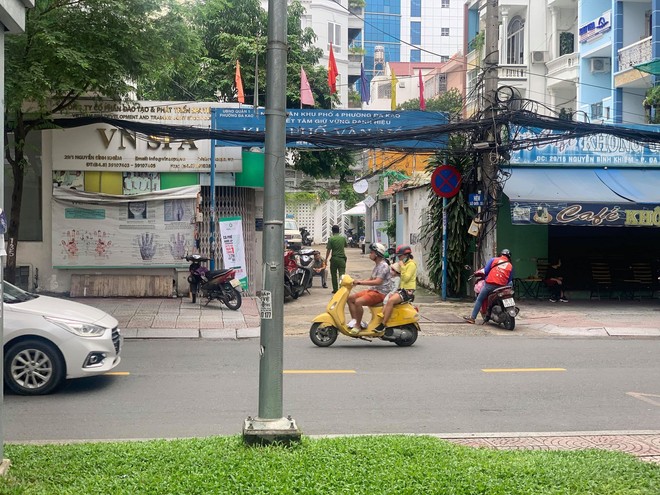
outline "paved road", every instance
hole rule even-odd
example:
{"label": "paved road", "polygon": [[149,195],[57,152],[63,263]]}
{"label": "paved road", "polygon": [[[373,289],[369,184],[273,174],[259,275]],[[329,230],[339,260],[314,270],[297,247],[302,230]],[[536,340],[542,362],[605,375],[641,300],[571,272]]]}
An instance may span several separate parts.
{"label": "paved road", "polygon": [[[616,436],[616,448],[629,447],[632,437],[658,443],[638,451],[638,455],[660,456],[660,431],[649,433],[660,425],[660,400],[657,389],[659,340],[562,339],[445,337],[427,336],[408,349],[381,342],[367,343],[346,338],[327,349],[316,348],[306,337],[291,337],[286,341],[283,414],[294,416],[305,434],[425,433],[449,437],[461,442],[487,442],[511,446],[546,442],[558,449],[585,444],[565,440],[566,432],[607,432],[610,444]],[[128,341],[120,370],[130,374],[73,381],[64,391],[50,397],[28,398],[9,395],[5,396],[5,434],[7,441],[181,437],[239,433],[245,417],[258,413],[258,340],[224,341],[180,340]],[[488,432],[499,432],[499,441]],[[527,436],[518,432],[536,432]]]}

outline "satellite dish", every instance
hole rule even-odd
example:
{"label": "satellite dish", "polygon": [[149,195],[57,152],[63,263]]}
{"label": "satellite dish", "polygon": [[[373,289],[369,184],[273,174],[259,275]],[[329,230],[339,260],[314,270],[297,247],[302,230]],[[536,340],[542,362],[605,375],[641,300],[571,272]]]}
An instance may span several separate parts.
{"label": "satellite dish", "polygon": [[368,187],[368,183],[365,179],[361,179],[353,184],[353,188],[355,192],[359,193],[363,193],[367,191]]}

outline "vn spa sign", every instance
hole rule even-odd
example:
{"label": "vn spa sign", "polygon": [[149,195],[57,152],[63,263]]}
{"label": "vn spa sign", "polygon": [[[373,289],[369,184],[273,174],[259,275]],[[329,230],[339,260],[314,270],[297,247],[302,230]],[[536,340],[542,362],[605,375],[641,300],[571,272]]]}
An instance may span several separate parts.
{"label": "vn spa sign", "polygon": [[[107,124],[101,123],[78,127],[45,131],[46,139],[50,139],[53,170],[62,171],[169,172],[210,172],[211,152],[210,140],[171,140],[167,137],[151,136],[145,137],[135,132],[117,128]],[[108,117],[139,122],[209,128],[211,123],[211,108],[217,104],[209,103],[143,102],[130,105],[112,104],[98,107],[98,114]],[[217,172],[242,172],[242,147],[223,147],[216,149],[215,163]],[[94,107],[90,109],[84,107],[72,109],[71,115],[76,115],[84,110],[93,111]],[[66,114],[59,117],[70,116]]]}
{"label": "vn spa sign", "polygon": [[511,205],[512,224],[517,225],[555,225],[649,227],[660,228],[660,206],[635,204],[627,205],[612,205],[589,203],[566,203],[516,202]]}

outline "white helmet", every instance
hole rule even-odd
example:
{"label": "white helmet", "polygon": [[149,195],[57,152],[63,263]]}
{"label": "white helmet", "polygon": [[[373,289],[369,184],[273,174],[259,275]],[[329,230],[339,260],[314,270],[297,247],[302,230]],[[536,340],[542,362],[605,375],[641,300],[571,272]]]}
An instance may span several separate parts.
{"label": "white helmet", "polygon": [[384,245],[380,243],[372,243],[369,247],[370,251],[372,251],[382,258],[385,258],[386,249]]}

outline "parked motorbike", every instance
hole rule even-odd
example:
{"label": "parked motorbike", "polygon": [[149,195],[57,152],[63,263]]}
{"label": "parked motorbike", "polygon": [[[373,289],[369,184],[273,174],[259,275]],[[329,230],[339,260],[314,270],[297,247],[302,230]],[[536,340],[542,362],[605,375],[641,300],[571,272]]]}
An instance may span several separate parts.
{"label": "parked motorbike", "polygon": [[305,246],[311,246],[313,242],[313,237],[312,239],[311,233],[305,228],[303,227],[299,229],[301,234],[302,241],[302,245]]}
{"label": "parked motorbike", "polygon": [[202,263],[209,261],[209,259],[198,254],[186,255],[185,260],[190,262],[188,281],[190,285],[190,290],[193,304],[197,301],[198,294],[207,299],[206,304],[215,299],[226,305],[229,309],[238,310],[242,303],[241,288],[241,283],[235,276],[236,270],[232,268],[209,271]]}
{"label": "parked motorbike", "polygon": [[296,299],[312,286],[313,273],[312,266],[314,249],[303,249],[299,251],[289,250],[285,250],[284,259],[284,296]]}
{"label": "parked motorbike", "polygon": [[392,313],[384,330],[376,330],[382,321],[382,305],[369,308],[371,312],[371,319],[367,327],[354,335],[352,335],[345,319],[345,308],[348,297],[353,286],[353,278],[347,274],[343,274],[339,282],[340,287],[332,297],[326,308],[326,312],[321,314],[314,318],[310,331],[310,338],[314,344],[320,347],[327,347],[333,344],[340,333],[348,337],[361,339],[369,341],[374,338],[392,342],[401,347],[411,346],[417,340],[419,329],[419,316],[417,308],[409,302],[395,305]]}
{"label": "parked motorbike", "polygon": [[354,248],[358,247],[358,236],[353,233],[353,229],[352,228],[348,228],[345,233],[347,241],[348,247]]}
{"label": "parked motorbike", "polygon": [[[515,318],[519,312],[519,308],[515,306],[515,302],[513,297],[514,291],[511,286],[504,286],[496,289],[484,300],[480,309],[480,313],[485,323],[489,321],[502,326],[507,330],[514,330],[515,326]],[[483,269],[475,271],[470,279],[474,278],[476,281],[474,287],[475,295],[479,294],[485,284],[486,275]]]}

